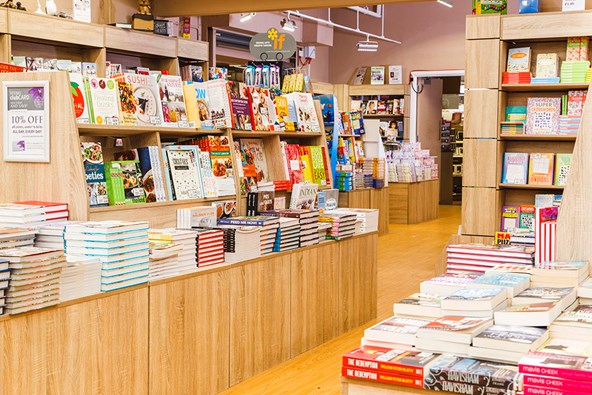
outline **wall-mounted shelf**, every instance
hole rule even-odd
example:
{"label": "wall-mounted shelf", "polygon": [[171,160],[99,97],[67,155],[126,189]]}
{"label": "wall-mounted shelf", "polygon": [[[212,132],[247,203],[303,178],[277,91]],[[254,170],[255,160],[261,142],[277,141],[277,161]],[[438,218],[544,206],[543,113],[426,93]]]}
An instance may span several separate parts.
{"label": "wall-mounted shelf", "polygon": [[577,136],[573,135],[525,135],[527,134],[521,135],[508,135],[500,134],[500,140],[513,141],[575,141]]}

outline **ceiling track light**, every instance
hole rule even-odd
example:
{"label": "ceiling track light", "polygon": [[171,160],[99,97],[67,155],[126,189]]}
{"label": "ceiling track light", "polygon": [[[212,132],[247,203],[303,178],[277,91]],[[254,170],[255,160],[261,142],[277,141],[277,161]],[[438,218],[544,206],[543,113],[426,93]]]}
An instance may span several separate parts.
{"label": "ceiling track light", "polygon": [[242,23],[246,22],[253,18],[256,14],[257,13],[253,12],[251,13],[241,13],[240,20],[241,24]]}
{"label": "ceiling track light", "polygon": [[436,0],[438,3],[443,5],[449,8],[453,8],[453,0]]}
{"label": "ceiling track light", "polygon": [[286,18],[284,18],[280,23],[280,24],[284,31],[293,32],[296,30],[297,26],[294,20],[293,20],[288,17]]}
{"label": "ceiling track light", "polygon": [[357,43],[357,50],[360,52],[377,52],[378,50],[379,45],[377,41],[371,41],[369,35],[365,41],[361,41]]}

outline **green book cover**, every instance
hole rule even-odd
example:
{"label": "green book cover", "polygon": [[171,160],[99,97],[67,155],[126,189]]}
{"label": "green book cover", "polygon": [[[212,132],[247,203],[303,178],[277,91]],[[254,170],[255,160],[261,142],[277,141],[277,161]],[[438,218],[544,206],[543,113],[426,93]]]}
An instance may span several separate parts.
{"label": "green book cover", "polygon": [[141,203],[146,203],[145,195],[142,183],[142,178],[139,165],[139,161],[112,161],[105,164],[106,179],[110,206],[115,205],[123,205]]}
{"label": "green book cover", "polygon": [[554,184],[558,186],[565,186],[567,182],[567,179],[571,165],[572,161],[572,153],[556,153],[555,167]]}

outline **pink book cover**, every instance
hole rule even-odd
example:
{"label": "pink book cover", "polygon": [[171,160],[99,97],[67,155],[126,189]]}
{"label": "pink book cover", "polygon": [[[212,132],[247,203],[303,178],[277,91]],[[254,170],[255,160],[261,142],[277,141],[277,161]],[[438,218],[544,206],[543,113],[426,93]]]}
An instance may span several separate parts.
{"label": "pink book cover", "polygon": [[581,117],[583,112],[583,108],[586,100],[587,94],[587,90],[574,90],[568,92],[568,98],[567,115],[572,116]]}
{"label": "pink book cover", "polygon": [[561,98],[529,97],[527,104],[527,116],[525,130],[525,134],[532,134],[536,135],[543,134],[555,134],[558,130],[559,120],[559,116],[561,112]]}
{"label": "pink book cover", "polygon": [[589,395],[591,392],[583,392],[568,390],[551,388],[541,387],[537,387],[524,385],[524,395]]}
{"label": "pink book cover", "polygon": [[290,182],[293,184],[299,183],[304,181],[304,178],[301,165],[300,150],[299,145],[295,144],[287,144],[285,147],[285,151],[290,179]]}
{"label": "pink book cover", "polygon": [[519,373],[553,377],[572,380],[592,381],[592,358],[577,356],[543,353],[538,352],[530,352],[519,361]]}
{"label": "pink book cover", "polygon": [[524,375],[523,377],[525,386],[532,387],[544,387],[547,389],[555,389],[560,390],[575,391],[579,393],[592,393],[592,382],[581,381],[562,379],[552,377],[548,377],[529,375]]}

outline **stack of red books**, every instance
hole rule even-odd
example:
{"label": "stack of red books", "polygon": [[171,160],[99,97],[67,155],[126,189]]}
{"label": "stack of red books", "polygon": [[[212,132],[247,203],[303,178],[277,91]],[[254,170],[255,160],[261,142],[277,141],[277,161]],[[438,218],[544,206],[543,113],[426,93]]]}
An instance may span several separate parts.
{"label": "stack of red books", "polygon": [[502,72],[502,84],[531,84],[531,77],[532,77],[530,72]]}

